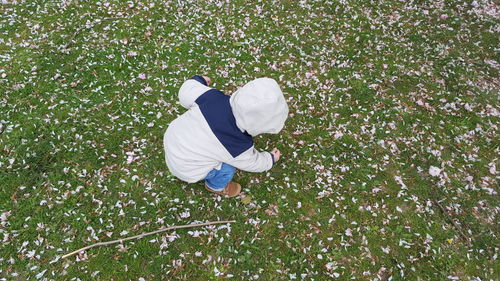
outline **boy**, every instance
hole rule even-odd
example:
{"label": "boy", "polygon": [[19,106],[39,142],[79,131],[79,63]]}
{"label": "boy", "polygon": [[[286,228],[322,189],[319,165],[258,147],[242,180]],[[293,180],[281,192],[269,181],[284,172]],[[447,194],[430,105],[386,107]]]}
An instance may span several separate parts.
{"label": "boy", "polygon": [[252,137],[265,133],[275,134],[280,132],[288,115],[288,107],[281,91],[276,81],[269,78],[259,78],[248,83],[229,97],[218,90],[210,88],[211,80],[205,76],[196,75],[184,82],[179,91],[179,102],[189,110],[177,118],[169,125],[164,136],[164,146],[167,165],[172,174],[184,181],[191,183],[204,179],[206,189],[217,194],[231,197],[236,196],[241,192],[241,186],[237,183],[231,181],[236,168],[251,172],[261,172],[269,170],[280,157],[280,152],[276,147],[270,152],[259,152],[254,147]]}

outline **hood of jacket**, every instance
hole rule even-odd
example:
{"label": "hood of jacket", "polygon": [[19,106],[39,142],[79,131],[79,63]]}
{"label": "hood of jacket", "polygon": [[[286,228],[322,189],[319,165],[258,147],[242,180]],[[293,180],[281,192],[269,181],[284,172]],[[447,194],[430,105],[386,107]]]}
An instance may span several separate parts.
{"label": "hood of jacket", "polygon": [[278,84],[274,79],[268,78],[258,78],[246,84],[241,88],[234,92],[230,98],[230,104],[238,127],[252,136],[256,136],[260,134],[267,133],[275,134],[281,131],[288,116],[288,106],[281,90]]}

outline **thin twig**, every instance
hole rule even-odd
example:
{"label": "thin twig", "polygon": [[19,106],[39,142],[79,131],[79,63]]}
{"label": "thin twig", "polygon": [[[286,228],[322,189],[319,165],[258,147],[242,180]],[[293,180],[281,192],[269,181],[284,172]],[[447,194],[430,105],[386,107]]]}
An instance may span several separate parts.
{"label": "thin twig", "polygon": [[216,221],[204,223],[185,225],[173,226],[164,228],[154,231],[133,236],[115,240],[104,242],[99,242],[82,248],[62,256],[63,259],[71,256],[81,252],[95,247],[109,245],[113,244],[122,243],[129,240],[138,239],[154,234],[167,231],[169,230],[185,228],[199,227],[204,226],[217,224],[234,223],[234,219],[229,221]]}
{"label": "thin twig", "polygon": [[123,17],[109,17],[105,18],[99,19],[95,21],[88,27],[85,25],[83,26],[78,28],[68,41],[61,49],[66,49],[72,42],[75,38],[82,30],[86,29],[90,29],[97,25],[102,23],[108,20],[121,19],[125,18]]}
{"label": "thin twig", "polygon": [[461,226],[457,223],[450,217],[448,213],[445,209],[439,202],[438,200],[433,199],[432,201],[438,206],[440,210],[444,215],[447,219],[449,221],[450,221],[458,232],[461,237],[465,240],[468,245],[470,245],[470,241],[468,237],[463,233]]}

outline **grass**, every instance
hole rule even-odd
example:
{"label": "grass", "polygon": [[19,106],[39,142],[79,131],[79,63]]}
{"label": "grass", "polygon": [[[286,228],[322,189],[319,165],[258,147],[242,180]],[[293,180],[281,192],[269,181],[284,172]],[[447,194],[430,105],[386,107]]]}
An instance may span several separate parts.
{"label": "grass", "polygon": [[[498,4],[493,1],[390,1],[299,1],[232,2],[114,1],[103,2],[83,1],[30,1],[14,4],[2,4],[0,19],[0,280],[143,280],[216,280],[228,278],[248,280],[447,280],[495,280],[500,273],[498,269],[498,118]],[[162,136],[169,123],[185,111],[177,102],[177,91],[183,81],[196,73],[211,76],[215,87],[229,94],[254,78],[265,76],[276,79],[287,97],[291,113],[283,131],[277,135],[261,135],[254,140],[258,149],[269,150],[276,146],[282,151],[283,159],[269,172],[254,174],[238,171],[236,178],[252,201],[245,205],[240,198],[226,199],[209,195],[200,184],[185,184],[171,175],[164,162]],[[61,260],[61,255],[92,243],[133,235],[167,226],[221,219],[237,220],[234,224],[166,233],[116,246],[95,248],[73,258]],[[431,166],[441,169],[438,176],[430,175]],[[137,158],[128,164],[129,154]],[[445,208],[441,213],[436,201]]]}

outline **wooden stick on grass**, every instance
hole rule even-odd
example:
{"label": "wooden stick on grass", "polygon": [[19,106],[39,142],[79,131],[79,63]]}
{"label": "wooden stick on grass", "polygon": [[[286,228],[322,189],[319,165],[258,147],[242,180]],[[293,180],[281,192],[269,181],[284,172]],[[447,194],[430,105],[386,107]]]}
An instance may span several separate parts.
{"label": "wooden stick on grass", "polygon": [[438,200],[434,199],[433,201],[435,205],[437,205],[442,213],[446,218],[449,222],[450,221],[455,228],[458,232],[459,236],[470,246],[471,245],[471,241],[468,238],[464,233],[461,226],[451,218],[445,208],[440,204]]}
{"label": "wooden stick on grass", "polygon": [[82,248],[62,256],[63,259],[71,256],[81,252],[95,247],[109,245],[113,244],[122,243],[129,240],[138,239],[154,234],[167,231],[169,230],[185,228],[199,227],[204,226],[217,224],[234,223],[234,219],[229,221],[215,221],[211,222],[194,224],[186,225],[173,226],[164,228],[158,230],[137,235],[120,239],[104,242],[99,242]]}
{"label": "wooden stick on grass", "polygon": [[77,29],[71,37],[67,42],[61,49],[66,49],[72,42],[75,38],[81,31],[85,29],[89,29],[108,20],[121,19],[125,18],[123,17],[108,17],[100,19],[99,19],[95,21],[89,26],[86,25],[78,27]]}

